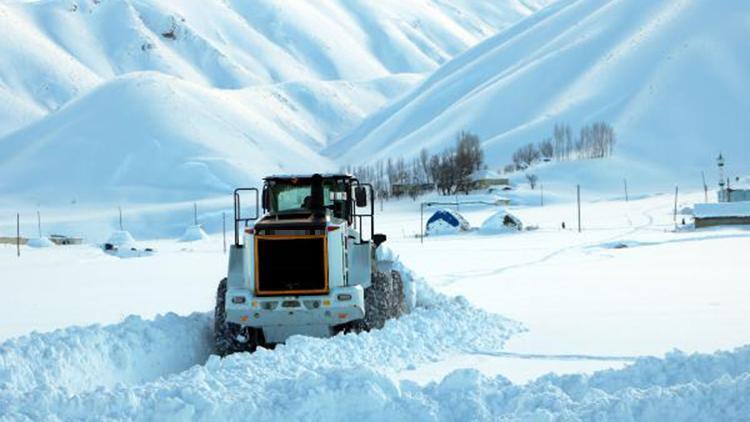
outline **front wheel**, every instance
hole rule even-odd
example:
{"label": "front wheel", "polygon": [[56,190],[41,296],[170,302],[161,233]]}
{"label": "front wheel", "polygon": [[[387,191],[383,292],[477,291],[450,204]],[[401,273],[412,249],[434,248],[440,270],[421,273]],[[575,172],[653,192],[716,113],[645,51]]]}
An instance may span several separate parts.
{"label": "front wheel", "polygon": [[404,299],[403,282],[401,275],[398,271],[392,270],[387,272],[373,271],[371,286],[365,289],[365,315],[364,324],[368,330],[373,328],[378,329],[382,328],[387,320],[400,317],[406,312]]}
{"label": "front wheel", "polygon": [[226,316],[225,301],[227,289],[227,279],[225,278],[220,281],[217,291],[215,312],[214,327],[215,353],[223,357],[236,352],[254,352],[258,345],[263,344],[262,331],[251,327],[244,327],[238,324],[226,321]]}

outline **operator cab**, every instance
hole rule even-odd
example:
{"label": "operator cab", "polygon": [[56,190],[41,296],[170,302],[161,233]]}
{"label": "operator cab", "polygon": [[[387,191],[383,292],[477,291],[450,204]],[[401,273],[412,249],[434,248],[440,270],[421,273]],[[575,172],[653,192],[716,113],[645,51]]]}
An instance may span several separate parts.
{"label": "operator cab", "polygon": [[271,176],[264,179],[263,198],[263,210],[270,218],[286,220],[314,216],[320,218],[327,215],[335,219],[346,220],[350,225],[353,221],[353,186],[359,186],[357,179],[350,175],[344,174],[334,174],[330,175],[282,176]]}

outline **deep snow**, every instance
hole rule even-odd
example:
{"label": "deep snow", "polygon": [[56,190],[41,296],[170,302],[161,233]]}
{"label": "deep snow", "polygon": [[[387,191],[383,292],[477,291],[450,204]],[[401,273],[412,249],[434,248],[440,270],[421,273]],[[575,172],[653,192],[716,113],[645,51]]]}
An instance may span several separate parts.
{"label": "deep snow", "polygon": [[[508,194],[516,204],[510,211],[538,230],[494,235],[471,233],[426,238],[424,244],[419,243],[419,207],[410,200],[387,203],[378,220],[378,230],[389,234],[388,246],[420,276],[418,304],[413,313],[375,332],[325,340],[297,337],[277,350],[220,359],[209,356],[213,294],[226,266],[220,234],[200,243],[143,240],[139,243],[158,248],[158,255],[122,261],[89,246],[24,249],[19,260],[10,246],[0,247],[0,264],[6,281],[0,304],[4,343],[0,344],[0,405],[9,419],[109,417],[115,419],[315,419],[323,417],[336,420],[388,418],[402,420],[605,418],[619,420],[707,419],[742,420],[748,409],[750,351],[733,347],[750,343],[745,327],[750,324],[743,299],[750,294],[747,283],[736,276],[750,233],[746,229],[674,230],[671,195],[656,194],[630,200],[589,198],[584,203],[584,233],[559,229],[559,221],[576,215],[568,192],[550,192],[551,206],[538,207],[533,193],[521,188]],[[498,210],[494,206],[461,206],[462,214],[475,226]],[[681,197],[680,209],[701,200],[702,191]],[[149,225],[149,217],[141,216],[139,224]],[[48,332],[27,335],[33,329]]]}

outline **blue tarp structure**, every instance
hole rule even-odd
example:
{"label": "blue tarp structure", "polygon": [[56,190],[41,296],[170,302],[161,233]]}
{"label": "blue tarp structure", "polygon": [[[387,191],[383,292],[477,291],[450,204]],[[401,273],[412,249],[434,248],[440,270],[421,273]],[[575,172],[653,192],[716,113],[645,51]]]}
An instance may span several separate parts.
{"label": "blue tarp structure", "polygon": [[438,209],[428,220],[426,226],[426,232],[429,234],[456,233],[456,232],[469,230],[470,226],[466,219],[458,213],[458,212],[446,209]]}

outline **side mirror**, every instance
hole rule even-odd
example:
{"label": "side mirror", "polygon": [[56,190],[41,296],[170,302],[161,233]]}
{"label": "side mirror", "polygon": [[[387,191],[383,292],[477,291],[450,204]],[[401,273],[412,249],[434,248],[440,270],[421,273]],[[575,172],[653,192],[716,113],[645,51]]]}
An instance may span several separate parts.
{"label": "side mirror", "polygon": [[372,240],[376,247],[377,248],[378,247],[387,240],[387,236],[384,234],[375,234],[373,235],[372,236]]}
{"label": "side mirror", "polygon": [[270,201],[269,198],[269,191],[267,187],[264,187],[262,193],[262,208],[265,210],[269,210]]}
{"label": "side mirror", "polygon": [[361,186],[355,188],[355,203],[357,207],[366,207],[367,205],[367,191],[365,187]]}

